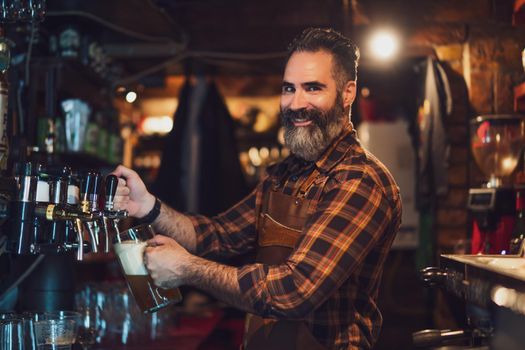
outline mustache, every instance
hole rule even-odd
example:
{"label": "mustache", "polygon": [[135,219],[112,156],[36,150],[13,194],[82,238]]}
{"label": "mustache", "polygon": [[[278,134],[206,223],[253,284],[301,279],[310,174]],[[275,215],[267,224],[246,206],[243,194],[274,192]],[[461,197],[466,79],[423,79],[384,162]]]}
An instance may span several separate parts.
{"label": "mustache", "polygon": [[280,111],[281,119],[284,127],[294,127],[293,122],[298,119],[310,120],[314,122],[313,123],[322,128],[326,126],[327,122],[327,118],[325,117],[325,113],[317,109],[310,109],[302,108],[297,110],[293,110],[289,108]]}

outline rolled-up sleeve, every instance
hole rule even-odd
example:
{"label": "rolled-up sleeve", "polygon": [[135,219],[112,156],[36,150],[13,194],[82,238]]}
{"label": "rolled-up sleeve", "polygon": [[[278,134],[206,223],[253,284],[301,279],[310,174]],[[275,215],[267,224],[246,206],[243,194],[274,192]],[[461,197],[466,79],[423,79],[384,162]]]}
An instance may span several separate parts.
{"label": "rolled-up sleeve", "polygon": [[306,222],[302,237],[297,247],[283,264],[275,265],[256,264],[248,265],[238,269],[237,276],[241,292],[257,314],[264,317],[298,319],[305,317],[335,292],[362,263],[388,226],[392,215],[392,208],[381,188],[367,176],[361,173],[353,173],[335,186],[326,189],[314,212]]}
{"label": "rolled-up sleeve", "polygon": [[230,209],[214,217],[209,218],[205,216],[194,214],[186,214],[191,221],[196,231],[197,243],[196,254],[203,257],[211,259],[217,259],[228,258],[245,253],[255,248],[256,235],[255,220],[255,205],[259,196],[257,187],[246,197]]}

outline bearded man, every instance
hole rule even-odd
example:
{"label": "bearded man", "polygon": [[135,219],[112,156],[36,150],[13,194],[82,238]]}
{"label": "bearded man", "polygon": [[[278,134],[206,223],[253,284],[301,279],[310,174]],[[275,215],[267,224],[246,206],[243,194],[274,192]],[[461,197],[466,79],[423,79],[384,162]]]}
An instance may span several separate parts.
{"label": "bearded man", "polygon": [[[113,173],[120,178],[115,201],[118,209],[127,209],[132,216],[148,219],[159,234],[152,239],[145,253],[146,265],[155,283],[166,288],[188,285],[202,289],[224,302],[247,312],[246,327],[243,347],[248,350],[267,349],[370,349],[377,340],[382,321],[376,302],[384,262],[400,224],[401,204],[398,187],[388,170],[372,155],[360,146],[350,119],[351,106],[355,98],[358,49],[352,42],[337,32],[327,29],[306,29],[291,45],[282,83],[281,104],[281,117],[285,132],[285,141],[292,155],[269,169],[266,176],[251,194],[227,211],[213,218],[192,214],[182,214],[170,208],[151,195],[135,172],[120,165]],[[213,262],[219,258],[233,257],[253,250],[257,252],[254,263],[237,268]]]}

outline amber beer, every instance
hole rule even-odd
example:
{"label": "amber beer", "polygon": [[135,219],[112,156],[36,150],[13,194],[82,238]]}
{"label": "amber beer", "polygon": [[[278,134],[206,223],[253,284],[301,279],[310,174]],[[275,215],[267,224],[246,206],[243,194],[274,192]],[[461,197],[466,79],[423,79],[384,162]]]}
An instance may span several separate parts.
{"label": "amber beer", "polygon": [[179,289],[164,289],[156,286],[150,276],[144,264],[143,258],[145,249],[147,245],[146,241],[153,238],[153,231],[150,225],[140,225],[117,234],[113,241],[114,250],[122,267],[128,286],[136,301],[141,310],[145,313],[151,313],[173,303],[178,302],[182,299]]}

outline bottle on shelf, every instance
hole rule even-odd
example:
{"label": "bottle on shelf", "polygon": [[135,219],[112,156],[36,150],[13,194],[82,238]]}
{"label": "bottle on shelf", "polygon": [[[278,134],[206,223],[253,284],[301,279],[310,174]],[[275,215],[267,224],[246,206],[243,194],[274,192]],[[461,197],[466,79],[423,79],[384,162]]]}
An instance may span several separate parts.
{"label": "bottle on shelf", "polygon": [[108,157],[109,149],[109,141],[108,124],[107,120],[108,116],[107,113],[107,109],[103,109],[98,115],[97,123],[99,127],[98,134],[97,147],[96,151],[98,158],[103,159],[101,160],[107,161]]}
{"label": "bottle on shelf", "polygon": [[109,142],[108,151],[108,155],[107,159],[109,163],[116,164],[122,162],[123,142],[120,132],[120,125],[118,112],[114,109],[108,109],[108,116],[107,114],[108,122]]}
{"label": "bottle on shelf", "polygon": [[100,131],[100,111],[95,111],[97,112],[91,113],[88,123],[87,123],[85,139],[84,150],[87,153],[92,155],[97,156],[97,150]]}

